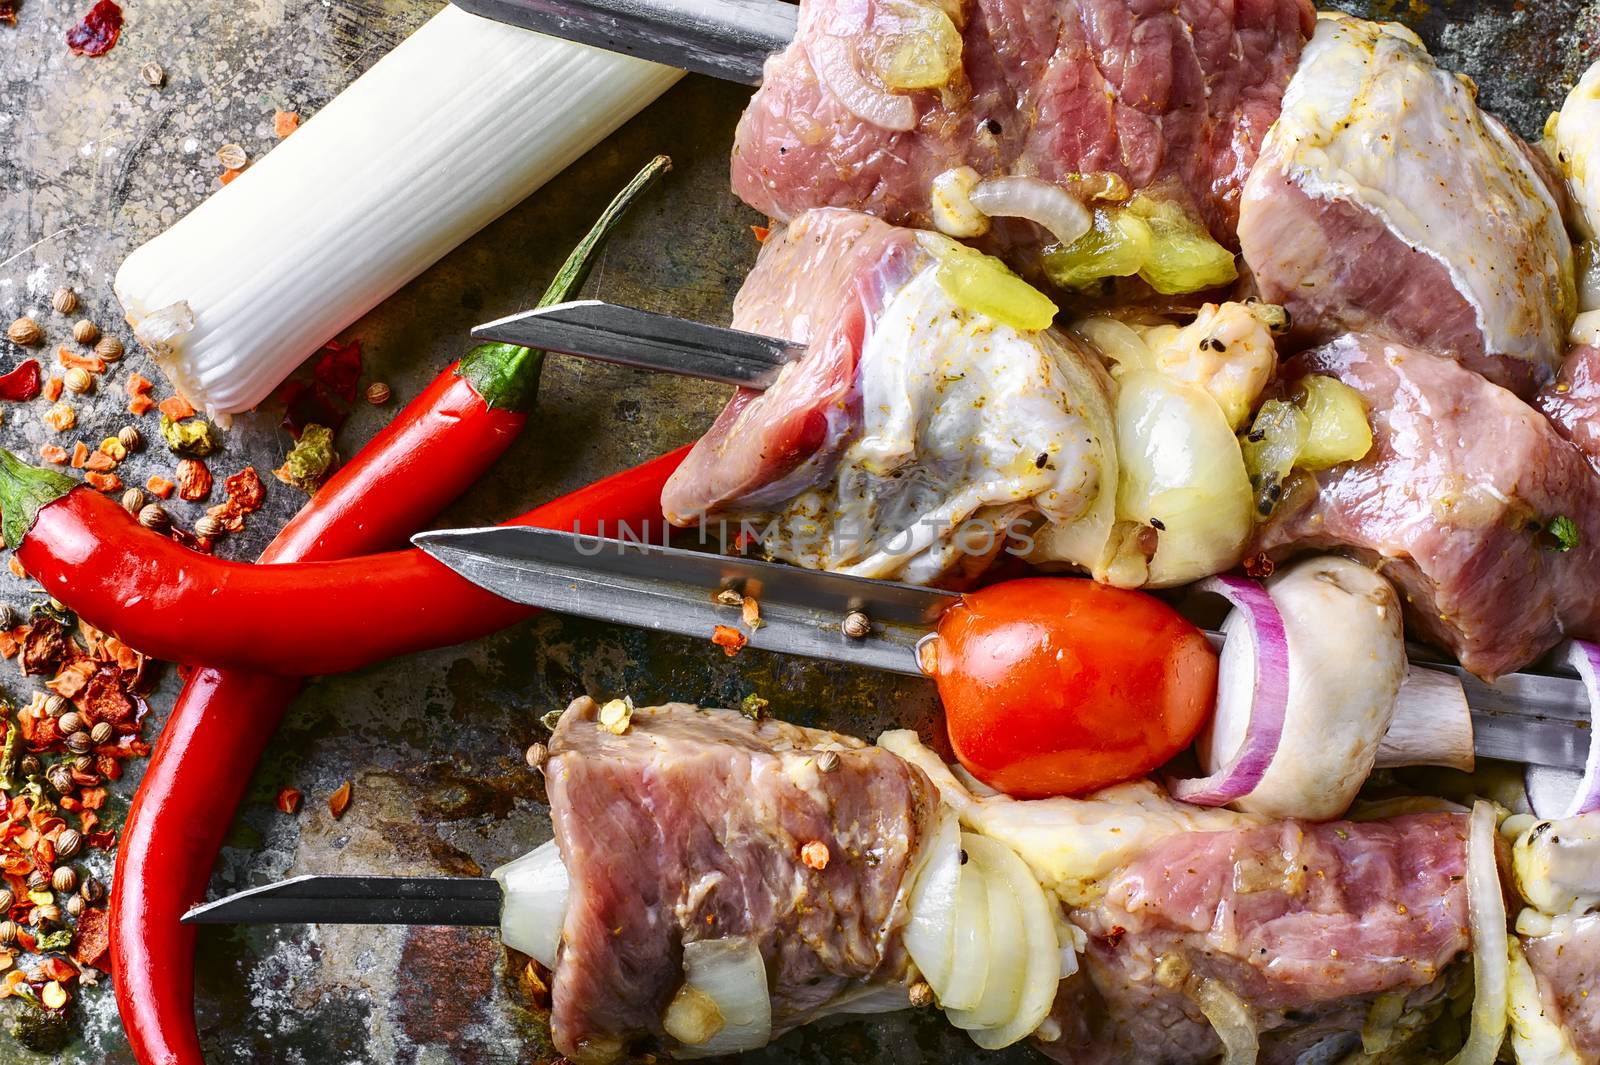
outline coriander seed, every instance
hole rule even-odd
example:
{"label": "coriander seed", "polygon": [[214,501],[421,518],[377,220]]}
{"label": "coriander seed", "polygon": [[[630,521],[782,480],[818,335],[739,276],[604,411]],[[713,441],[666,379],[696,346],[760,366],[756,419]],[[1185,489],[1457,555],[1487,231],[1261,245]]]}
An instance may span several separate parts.
{"label": "coriander seed", "polygon": [[83,754],[93,749],[94,743],[88,731],[78,731],[68,735],[64,741],[67,749],[74,754]]}
{"label": "coriander seed", "polygon": [[36,869],[27,876],[26,880],[26,884],[29,890],[34,891],[42,890],[48,886],[49,880],[48,875],[41,870]]}
{"label": "coriander seed", "polygon": [[142,447],[143,441],[142,435],[137,427],[130,425],[122,428],[118,433],[118,441],[130,452],[137,451]]}
{"label": "coriander seed", "polygon": [[23,757],[19,762],[19,769],[24,777],[29,777],[37,775],[41,770],[41,763],[37,756],[29,754]]}
{"label": "coriander seed", "polygon": [[141,525],[149,529],[157,531],[165,530],[170,524],[170,519],[165,509],[157,503],[149,503],[139,511],[138,520]]}
{"label": "coriander seed", "polygon": [[83,882],[79,890],[81,897],[91,904],[97,903],[105,898],[106,892],[104,884],[97,878],[91,875],[84,878]]}
{"label": "coriander seed", "polygon": [[130,487],[122,495],[121,504],[128,513],[136,516],[144,505],[145,499],[143,491],[136,487]]}
{"label": "coriander seed", "polygon": [[870,618],[863,612],[856,609],[847,614],[841,625],[841,630],[846,637],[852,639],[862,639],[869,634],[871,625]]}
{"label": "coriander seed", "polygon": [[94,381],[89,372],[81,367],[73,367],[66,372],[63,382],[67,390],[71,392],[81,394],[89,392],[93,388]]}
{"label": "coriander seed", "polygon": [[166,74],[163,67],[153,60],[142,65],[140,69],[140,77],[148,85],[159,88],[163,85],[166,79]]}
{"label": "coriander seed", "polygon": [[[71,794],[75,786],[68,766],[59,763],[50,767],[46,774],[47,781],[58,794],[63,796]],[[57,849],[58,855],[62,855],[60,840],[58,840]]]}
{"label": "coriander seed", "polygon": [[71,859],[78,854],[82,846],[82,836],[77,830],[69,828],[60,832],[56,839],[55,848],[57,857],[61,859]]}
{"label": "coriander seed", "polygon": [[66,901],[63,907],[67,915],[75,920],[79,918],[87,907],[86,901],[79,895],[72,895]]}
{"label": "coriander seed", "polygon": [[12,342],[21,346],[31,346],[40,342],[43,335],[41,328],[35,320],[27,316],[22,316],[13,321],[7,331],[7,336]]}
{"label": "coriander seed", "polygon": [[388,402],[392,395],[392,391],[388,385],[382,382],[373,382],[366,390],[366,398],[371,405],[380,406]]}
{"label": "coriander seed", "polygon": [[525,756],[525,762],[529,768],[536,770],[542,770],[548,757],[548,750],[545,744],[541,742],[535,742],[526,749]]}
{"label": "coriander seed", "polygon": [[86,723],[81,714],[75,711],[66,711],[60,716],[58,724],[61,731],[65,734],[71,734],[81,731],[86,728]]}
{"label": "coriander seed", "polygon": [[73,758],[70,764],[74,773],[89,776],[95,775],[95,755],[86,753]]}
{"label": "coriander seed", "polygon": [[9,946],[17,943],[21,930],[21,926],[13,920],[6,920],[0,923],[0,943]]}
{"label": "coriander seed", "polygon": [[15,609],[9,604],[0,604],[0,629],[4,629],[8,630],[15,627],[17,623],[17,615]]}
{"label": "coriander seed", "polygon": [[224,534],[226,530],[221,521],[214,516],[208,514],[197,520],[194,529],[196,535],[209,539],[214,539]]}
{"label": "coriander seed", "polygon": [[837,752],[829,750],[821,753],[817,759],[816,765],[819,771],[825,773],[832,773],[838,770],[840,762]]}
{"label": "coriander seed", "polygon": [[68,865],[61,865],[56,868],[51,878],[51,886],[57,893],[68,894],[76,890],[78,883],[78,878],[74,869]]}
{"label": "coriander seed", "polygon": [[52,298],[52,307],[57,314],[68,315],[77,309],[79,301],[76,292],[69,286],[62,286],[55,291]]}
{"label": "coriander seed", "polygon": [[50,718],[61,718],[71,707],[70,702],[64,697],[57,693],[53,693],[45,699],[44,709]]}
{"label": "coriander seed", "polygon": [[936,999],[929,983],[920,980],[911,985],[908,991],[909,1000],[912,1007],[917,1008],[924,1008],[933,1004]]}
{"label": "coriander seed", "polygon": [[35,907],[30,913],[30,923],[36,928],[47,928],[59,923],[61,916],[61,908],[53,903]]}
{"label": "coriander seed", "polygon": [[242,170],[248,162],[248,156],[242,146],[229,142],[218,149],[217,157],[226,169],[233,170]]}
{"label": "coriander seed", "polygon": [[123,357],[125,350],[123,343],[115,337],[105,336],[95,346],[95,354],[107,362],[114,362],[119,360]]}
{"label": "coriander seed", "polygon": [[98,327],[93,321],[86,319],[80,319],[74,324],[72,332],[74,338],[79,344],[88,345],[94,344],[100,338],[100,331]]}
{"label": "coriander seed", "polygon": [[114,726],[108,721],[100,721],[95,724],[90,731],[90,738],[96,746],[103,745],[110,742],[114,735]]}
{"label": "coriander seed", "polygon": [[0,888],[0,912],[8,911],[15,901],[15,894],[8,888]]}

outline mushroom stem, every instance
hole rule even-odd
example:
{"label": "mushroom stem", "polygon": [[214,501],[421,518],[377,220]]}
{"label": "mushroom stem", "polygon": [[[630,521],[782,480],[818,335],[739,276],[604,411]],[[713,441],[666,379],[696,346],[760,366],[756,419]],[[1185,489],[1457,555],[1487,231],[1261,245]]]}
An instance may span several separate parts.
{"label": "mushroom stem", "polygon": [[1410,664],[1398,694],[1393,717],[1387,731],[1379,743],[1374,768],[1387,768],[1418,765],[1442,766],[1471,772],[1475,763],[1473,728],[1465,692],[1458,679],[1448,673]]}

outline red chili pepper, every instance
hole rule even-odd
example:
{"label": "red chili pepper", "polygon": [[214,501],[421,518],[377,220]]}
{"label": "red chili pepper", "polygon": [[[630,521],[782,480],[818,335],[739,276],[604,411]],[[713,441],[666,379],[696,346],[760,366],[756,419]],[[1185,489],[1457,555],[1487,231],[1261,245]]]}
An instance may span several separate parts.
{"label": "red chili pepper", "polygon": [[[204,556],[142,526],[113,499],[81,488],[64,475],[23,465],[13,456],[0,450],[0,512],[8,541],[21,538],[14,555],[32,578],[88,622],[151,657],[197,665],[210,664],[265,673],[307,676],[349,671],[402,654],[452,644],[494,632],[528,616],[532,611],[482,590],[415,549],[342,560],[261,566]],[[571,530],[574,520],[600,514],[612,517],[603,532],[618,534],[616,519],[628,514],[633,532],[657,537],[660,525],[645,533],[646,511],[639,497],[657,495],[682,456],[681,450],[647,464],[616,482],[601,481],[590,489],[605,506],[588,505],[569,511],[566,521],[549,527]],[[31,528],[11,500],[25,498],[17,489],[24,484],[44,493]],[[507,524],[534,523],[528,515]],[[53,489],[40,484],[47,477],[58,484]]]}
{"label": "red chili pepper", "polygon": [[[254,767],[301,682],[283,677],[203,667],[191,677],[167,721],[124,825],[111,896],[112,953],[118,1006],[135,1056],[143,1065],[198,1065],[203,1061],[193,1013],[194,930],[178,922],[184,911],[203,898],[216,855]],[[322,488],[262,554],[262,563],[347,556],[387,547],[419,528],[482,474],[520,432],[537,378],[541,353],[488,344],[445,372]],[[619,195],[557,277],[545,299],[561,299],[580,285],[595,250],[628,205],[663,173],[668,163],[659,157]],[[527,518],[567,521],[593,501],[606,504],[629,497],[609,489],[590,488],[535,510]],[[650,514],[657,511],[656,496],[648,496]]]}
{"label": "red chili pepper", "polygon": [[41,390],[42,370],[39,362],[34,359],[28,359],[0,378],[0,399],[16,401],[26,401],[37,397]]}

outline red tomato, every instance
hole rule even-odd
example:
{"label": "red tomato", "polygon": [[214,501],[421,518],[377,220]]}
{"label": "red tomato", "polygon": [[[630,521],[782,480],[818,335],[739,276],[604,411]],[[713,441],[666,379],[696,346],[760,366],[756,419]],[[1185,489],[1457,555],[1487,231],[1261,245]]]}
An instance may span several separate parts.
{"label": "red tomato", "polygon": [[961,763],[978,779],[1013,796],[1030,798],[1084,793],[1147,774],[1190,745],[1213,709],[1218,662],[1203,633],[1163,602],[1148,595],[1073,578],[1032,578],[1004,582],[968,595],[944,614],[937,631],[935,673],[952,745]]}

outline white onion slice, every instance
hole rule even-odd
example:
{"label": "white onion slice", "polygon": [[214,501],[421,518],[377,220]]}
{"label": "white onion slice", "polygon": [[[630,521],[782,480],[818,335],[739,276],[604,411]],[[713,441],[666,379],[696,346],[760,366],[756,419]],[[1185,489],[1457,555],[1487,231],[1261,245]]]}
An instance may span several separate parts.
{"label": "white onion slice", "polygon": [[548,969],[554,969],[570,890],[569,880],[556,843],[552,840],[521,857],[494,870],[491,875],[500,883],[504,897],[501,915],[501,938],[505,945],[530,956]]}
{"label": "white onion slice", "polygon": [[[1005,1023],[997,1027],[971,1032],[971,1038],[981,1047],[992,1050],[1007,1046],[1032,1034],[1046,1019],[1054,1002],[1064,966],[1051,903],[1025,863],[1007,845],[985,838],[985,859],[992,892],[1002,880],[1016,898],[1021,913],[1028,953],[1022,968],[1022,987],[1016,1010]],[[994,960],[1002,965],[1006,962],[997,956]]]}
{"label": "white onion slice", "polygon": [[963,832],[962,845],[968,856],[967,869],[976,868],[985,878],[988,890],[989,964],[983,993],[977,1006],[969,1010],[946,1009],[947,1016],[955,1026],[969,1031],[1003,1024],[1015,1014],[1021,998],[1028,945],[1021,907],[1005,878],[993,871],[994,850],[1002,845],[984,837]]}
{"label": "white onion slice", "polygon": [[857,69],[853,60],[853,44],[846,39],[828,34],[817,34],[805,44],[807,54],[820,82],[835,95],[843,106],[855,116],[881,128],[894,131],[908,131],[916,127],[916,107],[911,98],[886,92],[872,86]]}
{"label": "white onion slice", "polygon": [[763,1047],[770,1041],[772,1033],[771,1003],[765,966],[759,947],[752,938],[740,937],[698,941],[685,944],[683,951],[685,984],[680,996],[686,992],[706,996],[720,1014],[721,1026],[708,1038],[692,1045],[683,1045],[674,1049],[673,1056],[682,1059],[718,1056]]}
{"label": "white onion slice", "polygon": [[941,1008],[947,1010],[972,1010],[982,1001],[991,962],[989,927],[989,882],[975,861],[970,860],[960,868],[954,948],[954,965],[951,978],[943,991],[934,988]]}
{"label": "white onion slice", "polygon": [[1224,596],[1242,615],[1252,645],[1254,668],[1246,707],[1241,711],[1223,703],[1246,689],[1223,686],[1220,674],[1217,713],[1242,713],[1247,723],[1243,740],[1234,755],[1216,772],[1206,777],[1174,780],[1170,789],[1173,797],[1198,806],[1223,806],[1248,794],[1264,774],[1281,740],[1289,694],[1289,668],[1287,639],[1279,612],[1262,584],[1245,578],[1221,576],[1202,581],[1197,590]]}
{"label": "white onion slice", "polygon": [[1527,791],[1530,803],[1536,815],[1542,818],[1571,817],[1600,810],[1600,742],[1594,737],[1594,727],[1600,702],[1600,646],[1586,641],[1570,640],[1556,649],[1554,656],[1557,661],[1573,669],[1581,679],[1590,704],[1590,731],[1589,747],[1584,769],[1560,809],[1551,799],[1551,788],[1544,786],[1554,774],[1539,774],[1539,786],[1535,786],[1535,769],[1530,769]]}
{"label": "white onion slice", "polygon": [[971,204],[986,215],[1016,217],[1032,221],[1047,229],[1062,245],[1070,245],[1089,231],[1093,223],[1092,217],[1083,204],[1060,186],[1036,177],[1016,175],[985,179],[972,190],[970,197]]}
{"label": "white onion slice", "polygon": [[1475,986],[1470,1029],[1465,1045],[1448,1065],[1493,1065],[1505,1036],[1508,1018],[1510,950],[1506,914],[1497,857],[1497,815],[1493,804],[1480,800],[1475,803],[1470,817],[1467,847],[1467,887]]}
{"label": "white onion slice", "polygon": [[919,869],[908,901],[909,913],[903,937],[907,951],[937,997],[949,983],[954,965],[953,955],[957,920],[957,890],[962,870],[959,821],[955,811],[941,803],[933,830],[926,843],[926,858]]}
{"label": "white onion slice", "polygon": [[1210,1023],[1225,1047],[1221,1065],[1254,1065],[1259,1055],[1259,1032],[1249,1007],[1241,998],[1216,979],[1205,979],[1200,982],[1194,996],[1197,1005]]}

